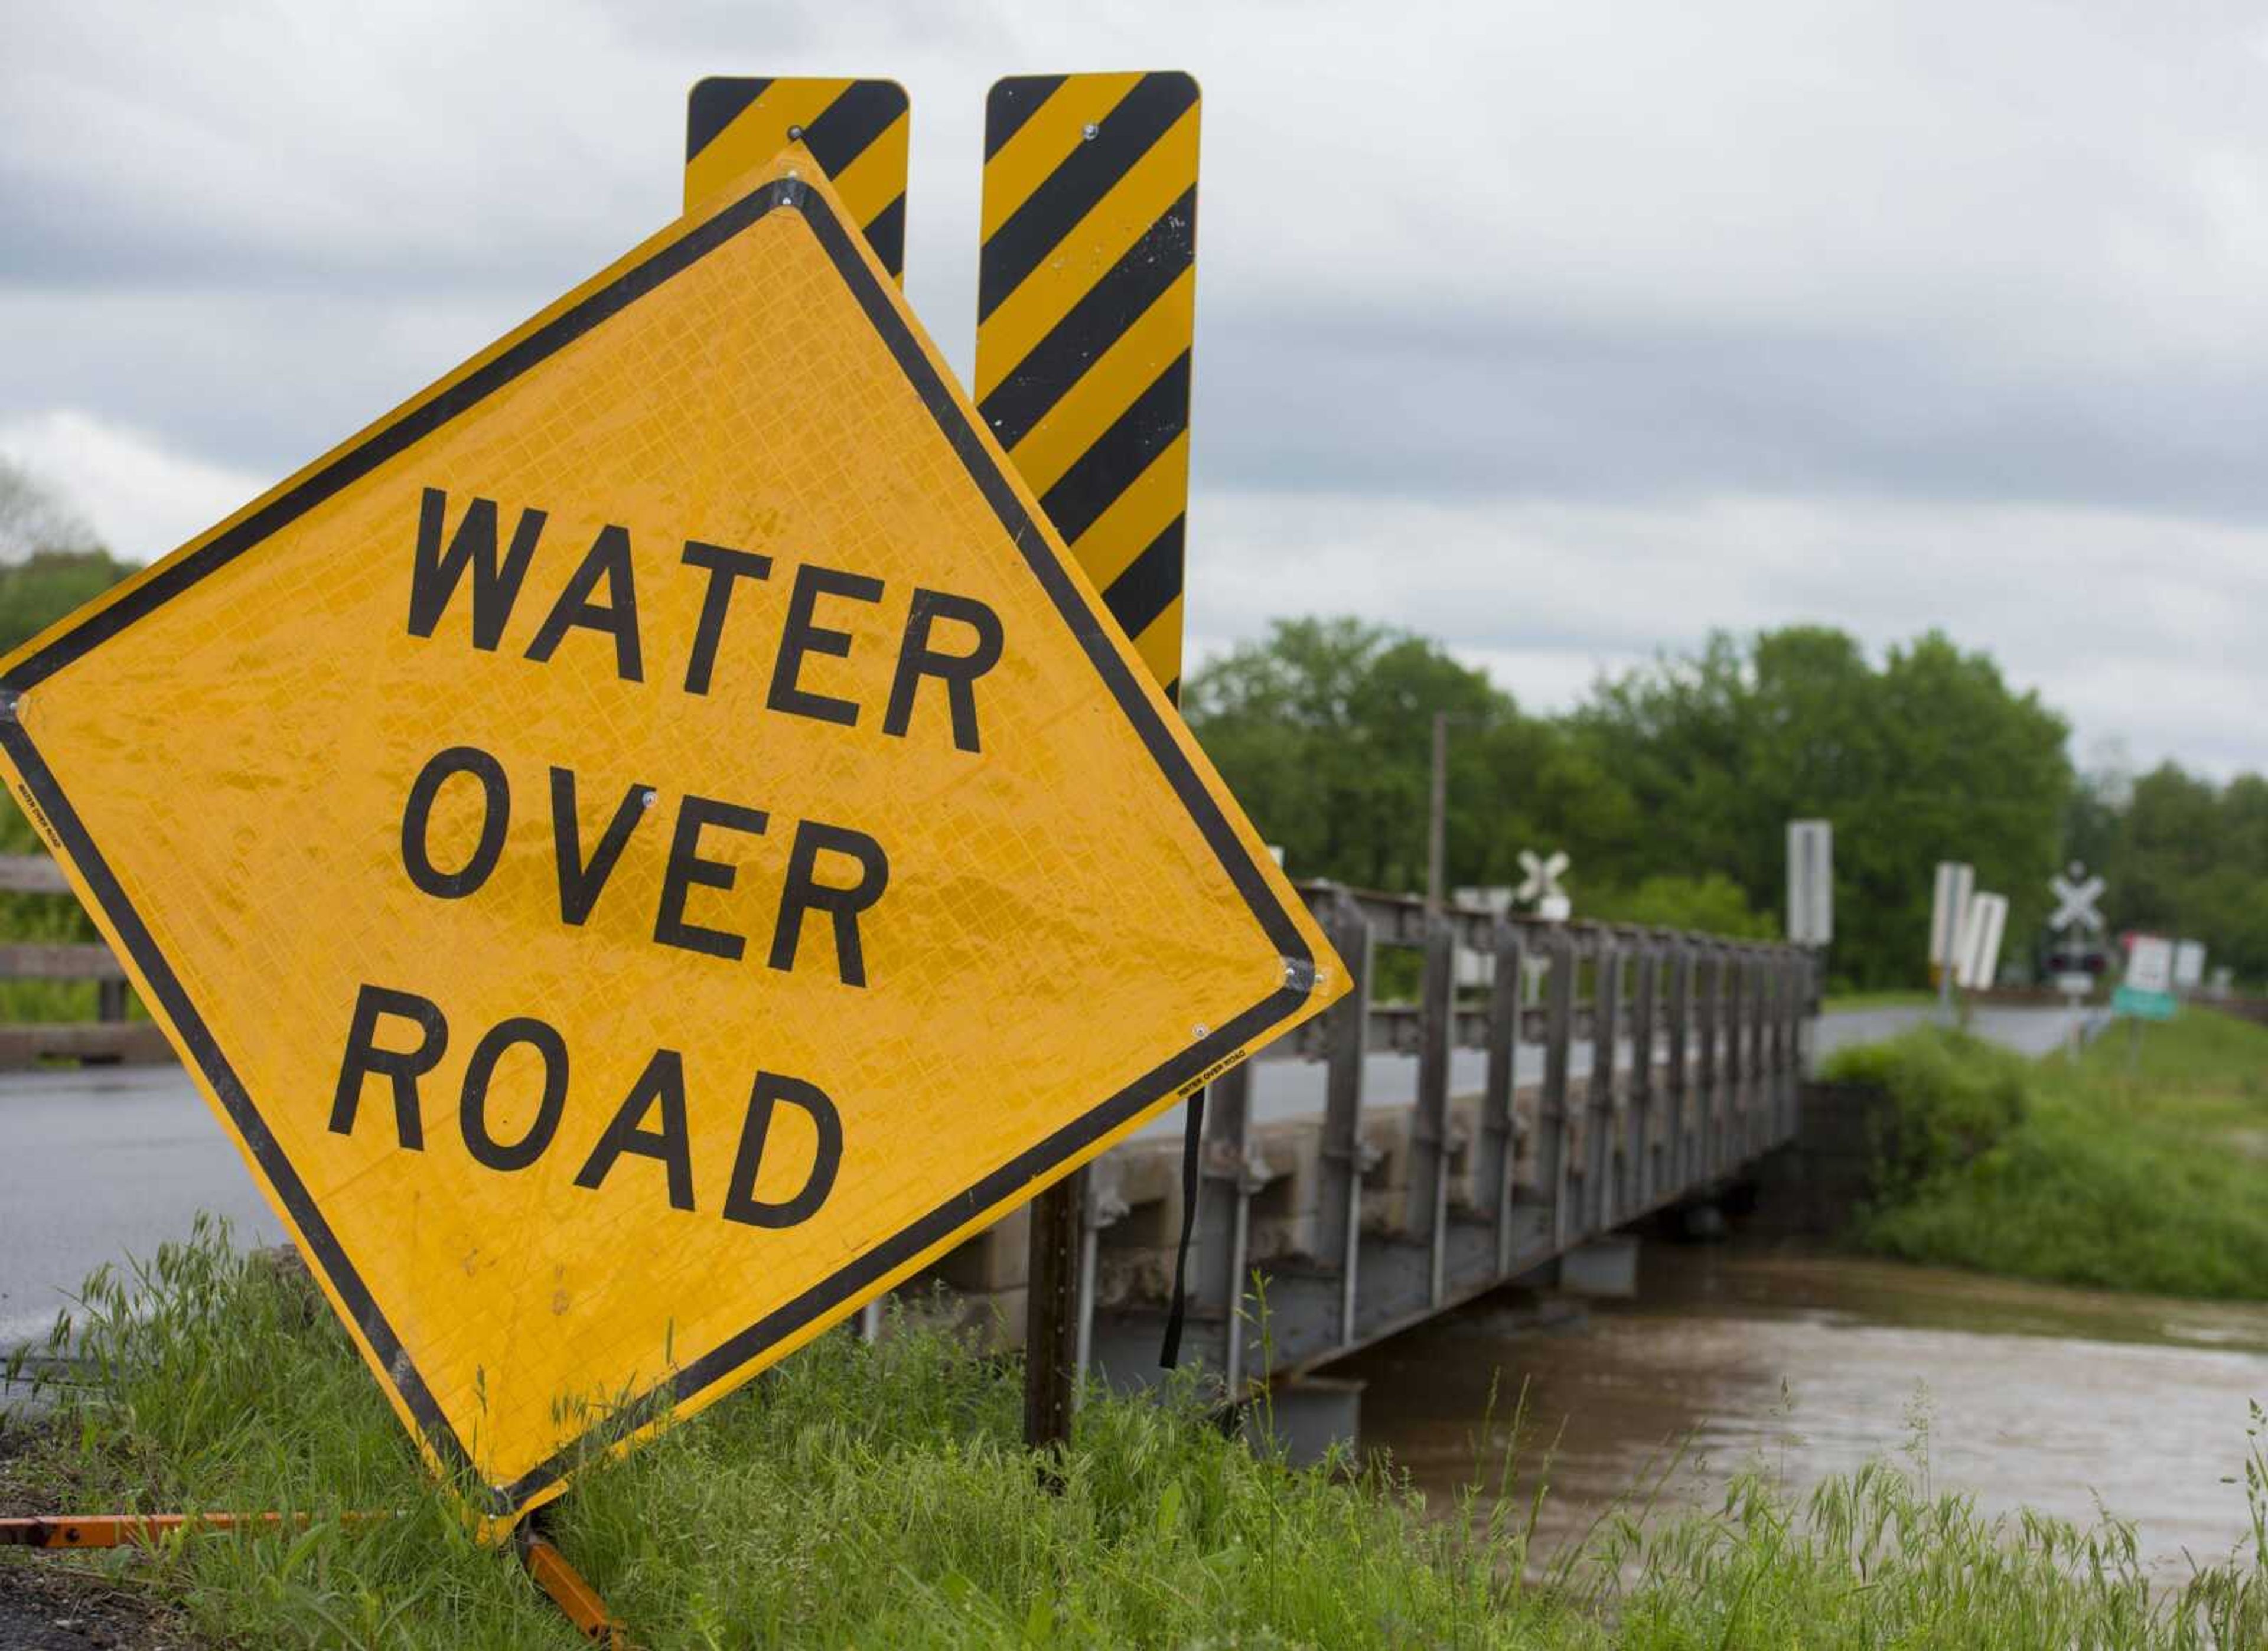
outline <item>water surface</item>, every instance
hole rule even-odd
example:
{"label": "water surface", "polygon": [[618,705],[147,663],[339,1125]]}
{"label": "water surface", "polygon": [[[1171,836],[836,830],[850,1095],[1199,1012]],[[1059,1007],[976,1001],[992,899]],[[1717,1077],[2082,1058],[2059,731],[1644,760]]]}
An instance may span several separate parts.
{"label": "water surface", "polygon": [[2138,1524],[2142,1548],[2161,1576],[2227,1554],[2250,1530],[2241,1479],[2250,1399],[2268,1403],[2268,1306],[2211,1304],[2043,1287],[1942,1270],[1745,1247],[1646,1244],[1641,1257],[1639,1300],[1593,1305],[1556,1325],[1528,1298],[1497,1296],[1357,1356],[1333,1372],[1364,1378],[1364,1444],[1387,1449],[1437,1501],[1472,1480],[1479,1459],[1493,1482],[1524,1379],[1529,1415],[1528,1477],[1555,1437],[1543,1545],[1578,1534],[1616,1500],[1676,1462],[1662,1495],[1670,1506],[1709,1503],[1734,1469],[1761,1460],[1797,1492],[1881,1454],[1926,1463],[1934,1488],[1970,1492],[1988,1511],[2028,1506],[2088,1523],[2100,1505]]}

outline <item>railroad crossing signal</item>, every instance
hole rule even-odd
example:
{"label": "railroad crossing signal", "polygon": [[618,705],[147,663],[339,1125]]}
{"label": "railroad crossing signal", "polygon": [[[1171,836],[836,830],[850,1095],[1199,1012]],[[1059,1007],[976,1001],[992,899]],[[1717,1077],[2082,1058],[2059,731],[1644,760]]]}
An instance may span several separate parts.
{"label": "railroad crossing signal", "polygon": [[2050,887],[2058,903],[2050,922],[2050,928],[2059,931],[2094,932],[2102,928],[2102,919],[2096,904],[2107,886],[2102,876],[2088,876],[2083,863],[2073,861],[2066,873],[2051,877]]}
{"label": "railroad crossing signal", "polygon": [[1569,858],[1564,852],[1555,851],[1547,858],[1540,858],[1531,851],[1522,849],[1517,857],[1526,876],[1513,894],[1516,899],[1534,902],[1538,915],[1550,921],[1563,921],[1570,915],[1572,905],[1557,880],[1570,867]]}
{"label": "railroad crossing signal", "polygon": [[1540,906],[1548,902],[1564,902],[1567,898],[1557,879],[1569,870],[1570,859],[1564,852],[1555,851],[1543,859],[1529,850],[1522,849],[1516,856],[1525,875],[1513,894],[1517,900],[1535,903]]}
{"label": "railroad crossing signal", "polygon": [[1340,994],[1344,970],[995,444],[806,150],[794,150],[677,221],[394,413],[0,664],[0,754],[30,812],[303,1251],[365,1359],[436,1465],[470,1472],[503,1522],[555,1495],[587,1454],[702,1408]]}

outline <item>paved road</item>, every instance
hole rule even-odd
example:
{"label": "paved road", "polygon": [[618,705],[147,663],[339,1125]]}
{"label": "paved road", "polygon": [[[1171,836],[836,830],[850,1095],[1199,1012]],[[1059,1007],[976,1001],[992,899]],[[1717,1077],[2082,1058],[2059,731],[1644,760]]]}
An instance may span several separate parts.
{"label": "paved road", "polygon": [[[227,1216],[252,1242],[278,1242],[282,1233],[228,1141],[179,1069],[54,1070],[1,1076],[0,1080],[0,1349],[43,1336],[69,1291],[98,1263],[153,1251],[158,1243],[183,1235],[200,1209]],[[1262,1119],[1314,1112],[1321,1106],[1321,1068],[1303,1061],[1266,1061],[1255,1071],[1255,1116]],[[2070,1012],[2051,1008],[1979,1010],[1975,1024],[1986,1036],[2035,1055],[2053,1049],[2066,1037]],[[1881,1009],[1828,1016],[1815,1031],[1816,1053],[1891,1034],[1930,1013],[1921,1009]],[[1372,1056],[1366,1071],[1366,1097],[1378,1104],[1407,1104],[1416,1093],[1415,1057]],[[1485,1065],[1480,1051],[1458,1051],[1452,1071],[1456,1093],[1478,1089]],[[1521,1081],[1541,1079],[1542,1051],[1521,1051]],[[1578,1077],[1588,1072],[1588,1048],[1578,1047],[1571,1063]],[[1161,1134],[1179,1131],[1179,1115],[1167,1115],[1151,1126]]]}
{"label": "paved road", "polygon": [[151,1253],[161,1241],[183,1236],[200,1209],[227,1216],[255,1242],[278,1242],[282,1232],[225,1133],[178,1068],[57,1069],[0,1076],[0,1349],[44,1336],[65,1297],[99,1262]]}

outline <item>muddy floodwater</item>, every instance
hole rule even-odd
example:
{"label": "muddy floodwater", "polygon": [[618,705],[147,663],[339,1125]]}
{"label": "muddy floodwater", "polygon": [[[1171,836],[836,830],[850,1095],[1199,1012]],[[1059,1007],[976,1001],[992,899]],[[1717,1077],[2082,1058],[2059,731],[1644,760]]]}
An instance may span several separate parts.
{"label": "muddy floodwater", "polygon": [[1926,1414],[1926,1455],[1933,1489],[1970,1491],[1988,1511],[2028,1506],[2090,1523],[2099,1505],[2137,1524],[2142,1549],[2161,1577],[2227,1554],[2250,1530],[2241,1479],[2250,1399],[2268,1403],[2268,1307],[2201,1303],[2057,1288],[1890,1264],[1744,1248],[1647,1244],[1642,1253],[1638,1300],[1590,1305],[1557,1323],[1530,1298],[1494,1297],[1348,1361],[1333,1372],[1364,1379],[1363,1443],[1386,1449],[1437,1501],[1472,1480],[1479,1460],[1493,1483],[1523,1379],[1529,1409],[1522,1489],[1556,1436],[1538,1554],[1586,1529],[1602,1510],[1683,1453],[1663,1500],[1686,1507],[1710,1503],[1735,1469],[1760,1461],[1797,1492],[1881,1454],[1912,1460],[1918,1416]]}

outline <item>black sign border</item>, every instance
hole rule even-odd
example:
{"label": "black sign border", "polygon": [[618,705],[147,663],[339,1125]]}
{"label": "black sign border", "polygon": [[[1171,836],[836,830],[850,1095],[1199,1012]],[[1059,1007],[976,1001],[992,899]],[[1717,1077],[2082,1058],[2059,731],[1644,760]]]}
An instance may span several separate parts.
{"label": "black sign border", "polygon": [[1116,1128],[1192,1086],[1199,1075],[1300,1011],[1314,989],[1314,960],[1292,915],[1269,885],[1108,634],[1107,619],[1069,572],[824,195],[790,176],[766,182],[655,249],[429,397],[412,403],[245,516],[81,620],[0,677],[0,738],[28,793],[137,966],[177,1037],[222,1104],[435,1456],[460,1481],[474,1479],[473,1459],[320,1210],[14,711],[18,701],[39,683],[202,580],[779,209],[799,212],[1135,730],[1285,965],[1282,985],[1107,1100],[616,1410],[515,1481],[481,1490],[490,1513],[512,1519],[593,1455],[718,1384],[735,1369],[850,1300],[995,1204],[1014,1197]]}

